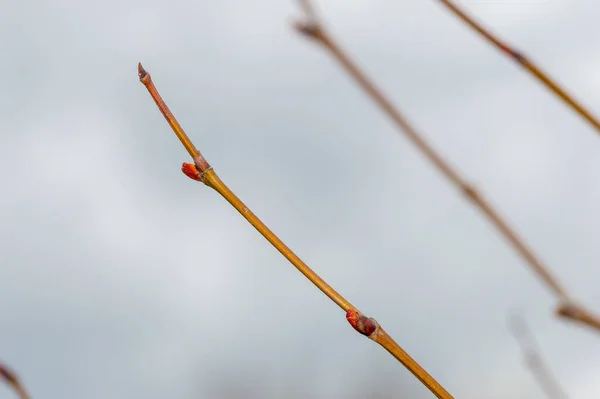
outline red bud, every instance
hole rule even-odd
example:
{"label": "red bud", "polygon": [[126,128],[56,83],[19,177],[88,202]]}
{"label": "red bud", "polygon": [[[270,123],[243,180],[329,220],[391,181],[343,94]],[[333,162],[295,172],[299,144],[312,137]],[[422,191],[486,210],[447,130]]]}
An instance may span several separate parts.
{"label": "red bud", "polygon": [[198,181],[202,181],[200,172],[197,169],[194,164],[192,164],[184,162],[182,165],[182,171],[185,175],[194,180]]}
{"label": "red bud", "polygon": [[376,330],[378,326],[376,322],[372,319],[364,315],[353,309],[349,309],[346,314],[346,317],[351,326],[357,331],[362,334],[368,337]]}

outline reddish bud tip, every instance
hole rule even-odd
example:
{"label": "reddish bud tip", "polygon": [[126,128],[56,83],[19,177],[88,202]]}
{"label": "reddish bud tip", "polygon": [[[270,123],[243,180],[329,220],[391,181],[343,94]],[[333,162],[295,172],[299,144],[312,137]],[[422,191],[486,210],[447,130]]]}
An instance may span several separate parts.
{"label": "reddish bud tip", "polygon": [[372,319],[364,315],[353,309],[349,309],[346,314],[346,318],[350,324],[355,330],[364,335],[368,337],[376,330],[378,326],[376,322]]}
{"label": "reddish bud tip", "polygon": [[198,181],[202,181],[200,172],[199,172],[194,164],[192,164],[184,162],[182,165],[182,171],[185,175],[194,180]]}
{"label": "reddish bud tip", "polygon": [[141,80],[147,76],[148,74],[148,73],[143,67],[141,63],[138,63],[138,76],[140,80]]}

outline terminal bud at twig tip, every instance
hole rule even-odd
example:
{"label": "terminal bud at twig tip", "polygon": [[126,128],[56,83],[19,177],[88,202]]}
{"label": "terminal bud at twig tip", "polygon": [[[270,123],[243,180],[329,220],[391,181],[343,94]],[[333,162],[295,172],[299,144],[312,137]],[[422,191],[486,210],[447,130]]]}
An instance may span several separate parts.
{"label": "terminal bud at twig tip", "polygon": [[354,309],[349,309],[346,314],[346,318],[350,324],[355,330],[364,335],[368,337],[378,328],[378,324],[373,319],[366,316]]}
{"label": "terminal bud at twig tip", "polygon": [[181,169],[184,174],[190,178],[197,181],[202,181],[200,172],[198,170],[194,164],[192,164],[184,162]]}
{"label": "terminal bud at twig tip", "polygon": [[149,76],[148,72],[144,69],[141,63],[138,63],[138,76],[140,80],[141,81],[148,76]]}

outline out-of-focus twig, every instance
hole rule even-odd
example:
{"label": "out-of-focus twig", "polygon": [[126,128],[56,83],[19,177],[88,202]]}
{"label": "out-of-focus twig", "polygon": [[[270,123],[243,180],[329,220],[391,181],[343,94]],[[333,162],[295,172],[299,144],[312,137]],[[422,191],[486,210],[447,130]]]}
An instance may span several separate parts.
{"label": "out-of-focus twig", "polygon": [[556,310],[556,314],[561,317],[584,325],[597,331],[600,331],[600,319],[594,314],[580,305],[572,302],[565,302],[558,305]]}
{"label": "out-of-focus twig", "polygon": [[556,379],[552,374],[540,354],[539,348],[535,339],[524,320],[520,316],[514,315],[509,319],[508,325],[510,330],[520,346],[524,356],[526,365],[531,371],[541,388],[550,399],[567,399],[568,397]]}
{"label": "out-of-focus twig", "polygon": [[478,207],[496,228],[521,256],[544,283],[558,298],[561,303],[574,303],[556,277],[552,275],[548,268],[501,215],[474,187],[461,177],[457,171],[445,160],[435,150],[400,112],[383,93],[350,58],[326,30],[324,26],[320,21],[310,0],[299,0],[304,10],[310,10],[310,14],[302,21],[296,22],[295,29],[305,36],[317,42],[327,49],[341,65],[356,81],[360,86],[371,98],[395,123],[398,128],[425,156],[438,170]]}
{"label": "out-of-focus twig", "polygon": [[0,364],[0,376],[17,394],[20,399],[30,399],[30,397],[26,390],[24,386],[16,374],[7,366],[1,363]]}
{"label": "out-of-focus twig", "polygon": [[[452,399],[451,395],[391,338],[383,328],[375,320],[364,315],[322,279],[289,248],[222,182],[213,169],[192,143],[160,96],[148,72],[139,63],[138,68],[139,79],[145,86],[173,130],[194,161],[194,164],[184,163],[181,170],[189,177],[201,182],[217,191],[226,200],[266,239],[286,258],[320,290],[346,312],[346,319],[355,330],[381,345],[393,356],[404,365],[425,385],[439,398],[446,399]],[[312,12],[310,8],[306,8],[307,12]]]}
{"label": "out-of-focus twig", "polygon": [[[384,95],[382,91],[373,83],[345,53],[326,31],[321,23],[311,16],[310,20],[299,22],[295,25],[298,31],[322,44],[339,62],[386,114],[395,122],[397,126],[437,168],[442,174],[456,186],[486,214],[505,237],[529,263],[537,274],[542,278],[555,294],[566,297],[566,292],[556,279],[550,273],[534,253],[525,245],[523,240],[516,234],[493,208],[483,198],[481,194],[476,191],[474,187],[467,183],[450,164],[439,155],[434,149]],[[301,0],[303,4],[309,0]]]}
{"label": "out-of-focus twig", "polygon": [[459,7],[454,1],[448,0],[439,0],[442,4],[463,22],[481,35],[490,43],[514,60],[524,68],[547,88],[557,96],[569,107],[590,123],[595,130],[600,134],[600,121],[577,100],[569,94],[552,78],[524,54],[501,40],[488,29],[478,22]]}

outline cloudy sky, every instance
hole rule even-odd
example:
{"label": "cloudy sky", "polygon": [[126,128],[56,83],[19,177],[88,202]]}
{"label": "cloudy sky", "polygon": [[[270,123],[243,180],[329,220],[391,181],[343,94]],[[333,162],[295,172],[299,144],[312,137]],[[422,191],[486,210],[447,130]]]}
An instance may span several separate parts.
{"label": "cloudy sky", "polygon": [[[290,20],[300,12],[292,0],[157,1],[0,0],[0,116],[0,172],[4,188],[0,200],[0,359],[18,371],[35,399],[294,397],[337,398],[395,397],[428,398],[433,396],[383,349],[350,329],[340,309],[320,293],[214,191],[181,175],[180,162],[190,160],[136,76],[137,61],[142,62],[178,119],[224,181],[309,265],[360,309],[377,320],[416,359],[458,399],[541,399],[545,397],[523,364],[521,351],[506,327],[507,315],[517,312],[527,320],[548,362],[571,398],[590,399],[600,396],[600,339],[595,332],[553,318],[554,299],[485,220],[401,135],[325,52],[290,29]],[[597,261],[600,257],[600,136],[510,60],[493,49],[435,1],[322,0],[317,3],[331,31],[443,155],[500,208],[574,295],[589,307],[600,311]],[[461,4],[539,63],[593,110],[600,112],[600,56],[597,50],[599,4],[588,0],[465,0]],[[0,387],[0,397],[12,397],[6,387]]]}

